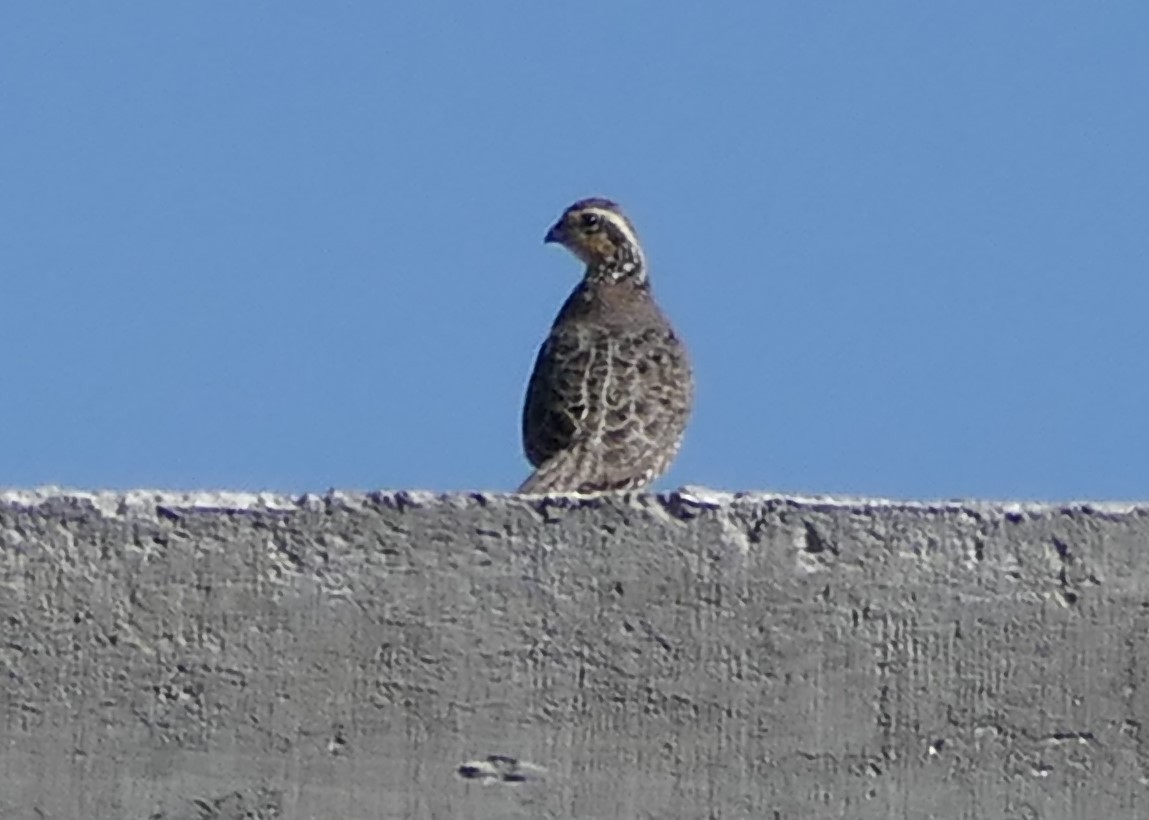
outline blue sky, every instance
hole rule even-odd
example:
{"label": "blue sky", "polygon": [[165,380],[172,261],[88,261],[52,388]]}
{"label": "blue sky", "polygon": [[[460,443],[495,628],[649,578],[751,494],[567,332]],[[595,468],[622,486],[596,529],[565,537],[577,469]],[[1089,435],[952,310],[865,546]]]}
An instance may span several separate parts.
{"label": "blue sky", "polygon": [[656,293],[691,347],[697,374],[697,408],[679,462],[659,485],[932,498],[1149,498],[1149,3],[690,2],[197,2],[0,5],[0,397],[0,485],[318,490],[341,488],[511,489],[528,473],[519,442],[520,399],[538,345],[581,270],[573,258],[541,240],[548,226],[574,198],[603,194],[623,203],[645,242]]}

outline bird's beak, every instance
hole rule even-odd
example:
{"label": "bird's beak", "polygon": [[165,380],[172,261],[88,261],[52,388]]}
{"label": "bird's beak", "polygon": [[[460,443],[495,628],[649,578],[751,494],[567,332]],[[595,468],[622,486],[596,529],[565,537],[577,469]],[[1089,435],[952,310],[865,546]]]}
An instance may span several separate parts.
{"label": "bird's beak", "polygon": [[549,229],[544,239],[544,243],[562,243],[564,236],[563,226],[561,222],[558,222]]}

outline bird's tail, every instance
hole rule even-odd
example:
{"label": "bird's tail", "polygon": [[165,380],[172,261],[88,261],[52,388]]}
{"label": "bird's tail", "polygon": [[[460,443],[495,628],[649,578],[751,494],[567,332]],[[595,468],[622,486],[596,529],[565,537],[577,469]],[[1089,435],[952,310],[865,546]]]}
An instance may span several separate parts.
{"label": "bird's tail", "polygon": [[529,494],[538,494],[572,492],[581,492],[582,488],[593,476],[589,474],[587,459],[579,457],[574,450],[564,450],[544,462],[519,486],[515,492]]}
{"label": "bird's tail", "polygon": [[653,471],[647,470],[636,473],[628,470],[609,469],[597,454],[584,448],[574,447],[560,452],[540,465],[515,491],[524,494],[569,493],[591,493],[645,489],[654,479]]}

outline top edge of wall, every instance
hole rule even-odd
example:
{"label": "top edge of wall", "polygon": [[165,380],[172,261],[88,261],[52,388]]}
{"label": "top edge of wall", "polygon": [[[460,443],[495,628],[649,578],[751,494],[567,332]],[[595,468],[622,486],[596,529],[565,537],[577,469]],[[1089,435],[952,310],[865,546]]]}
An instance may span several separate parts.
{"label": "top edge of wall", "polygon": [[968,513],[995,517],[1076,513],[1111,515],[1149,513],[1149,501],[1082,501],[1056,502],[972,500],[905,500],[835,495],[788,494],[769,492],[733,492],[693,486],[656,494],[650,493],[524,495],[487,491],[441,492],[423,490],[329,491],[322,493],[291,494],[218,490],[174,491],[147,489],[93,491],[47,486],[27,489],[0,488],[0,507],[35,508],[65,504],[87,506],[108,517],[150,517],[164,511],[295,511],[330,507],[361,508],[377,506],[425,507],[506,506],[549,504],[568,506],[598,506],[618,504],[643,507],[658,506],[681,515],[684,509],[744,508],[748,506],[788,506],[813,510],[833,508],[939,513]]}

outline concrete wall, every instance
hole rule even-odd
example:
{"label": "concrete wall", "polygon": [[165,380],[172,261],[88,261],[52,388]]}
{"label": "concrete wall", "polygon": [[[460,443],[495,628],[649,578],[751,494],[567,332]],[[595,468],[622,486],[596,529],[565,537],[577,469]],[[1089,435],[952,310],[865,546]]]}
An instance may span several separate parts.
{"label": "concrete wall", "polygon": [[635,818],[977,818],[1039,820],[1149,817],[1149,507],[916,504],[695,493],[653,497],[525,499],[511,496],[387,494],[316,497],[0,493],[0,818],[307,818],[372,819]]}

